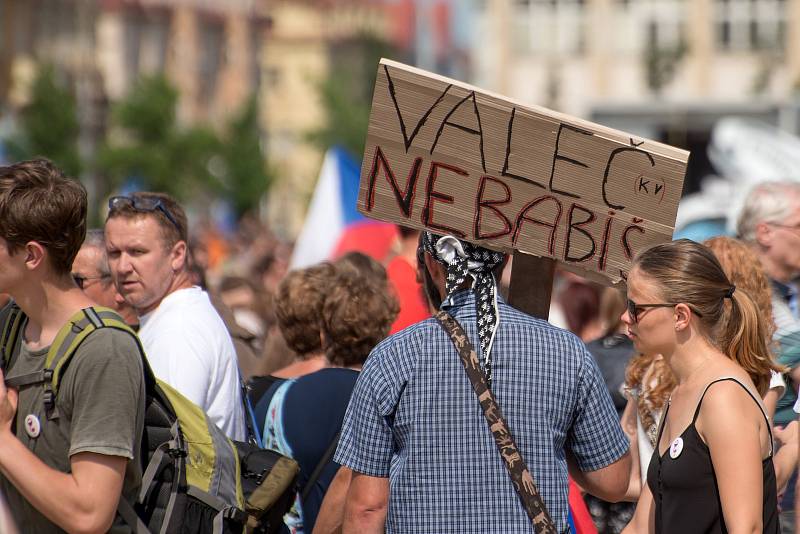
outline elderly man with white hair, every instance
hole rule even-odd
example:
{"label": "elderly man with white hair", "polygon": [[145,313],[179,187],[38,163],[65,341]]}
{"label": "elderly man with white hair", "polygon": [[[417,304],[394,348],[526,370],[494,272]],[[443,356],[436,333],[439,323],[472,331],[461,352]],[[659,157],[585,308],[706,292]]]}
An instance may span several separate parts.
{"label": "elderly man with white hair", "polygon": [[[800,274],[800,182],[765,182],[754,187],[748,195],[738,220],[738,232],[740,239],[748,243],[757,254],[772,283],[772,295],[773,315],[776,326],[774,339],[777,343],[777,361],[790,368],[786,392],[778,403],[773,423],[777,426],[785,426],[798,417],[793,410],[800,381],[800,318],[798,294],[798,278]],[[794,473],[781,503],[781,528],[784,533],[795,533],[795,501],[797,472]]]}

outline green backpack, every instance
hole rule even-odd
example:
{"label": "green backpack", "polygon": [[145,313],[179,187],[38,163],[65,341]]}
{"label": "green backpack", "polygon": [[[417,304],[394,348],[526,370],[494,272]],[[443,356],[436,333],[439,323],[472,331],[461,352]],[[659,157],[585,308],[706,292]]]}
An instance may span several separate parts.
{"label": "green backpack", "polygon": [[[114,328],[129,333],[136,341],[142,356],[146,394],[144,431],[142,441],[143,476],[141,489],[135,507],[121,498],[117,512],[135,533],[203,533],[278,532],[283,514],[292,506],[299,467],[295,461],[274,451],[259,449],[245,443],[232,442],[201,409],[169,385],[155,378],[144,355],[144,350],[136,333],[111,308],[93,307],[77,312],[58,333],[48,352],[43,369],[39,372],[6,379],[8,387],[29,387],[38,385],[44,388],[45,413],[48,419],[56,416],[55,403],[60,379],[80,344],[94,331],[101,328]],[[7,367],[25,323],[25,314],[12,302],[0,339],[0,346],[3,368]]]}

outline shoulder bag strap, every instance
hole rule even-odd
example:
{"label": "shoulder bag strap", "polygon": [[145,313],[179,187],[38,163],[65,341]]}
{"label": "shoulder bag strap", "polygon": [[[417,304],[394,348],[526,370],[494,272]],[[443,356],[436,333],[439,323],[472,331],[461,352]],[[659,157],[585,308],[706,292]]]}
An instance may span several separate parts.
{"label": "shoulder bag strap", "polygon": [[341,432],[338,432],[334,437],[301,491],[301,503],[305,501],[314,485],[321,475],[324,469],[334,456],[339,440]]}
{"label": "shoulder bag strap", "polygon": [[440,311],[435,317],[451,338],[477,396],[484,415],[497,447],[512,480],[514,487],[533,526],[536,534],[556,534],[557,530],[548,512],[532,476],[519,452],[503,416],[489,387],[472,344],[460,324],[445,311]]}
{"label": "shoulder bag strap", "polygon": [[10,365],[13,355],[13,351],[25,321],[25,316],[21,309],[13,301],[7,305],[9,309],[0,340],[0,357],[2,361],[0,364],[4,370]]}

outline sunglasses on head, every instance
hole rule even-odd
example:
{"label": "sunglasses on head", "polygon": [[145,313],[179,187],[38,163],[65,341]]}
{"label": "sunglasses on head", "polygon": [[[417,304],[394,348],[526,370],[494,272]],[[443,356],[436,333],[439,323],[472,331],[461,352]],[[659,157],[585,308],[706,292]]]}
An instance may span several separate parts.
{"label": "sunglasses on head", "polygon": [[[652,308],[673,307],[677,305],[677,303],[662,303],[638,304],[627,298],[626,303],[627,311],[633,323],[637,323],[639,319],[639,316],[644,310]],[[692,307],[689,308],[699,317],[703,316]]]}
{"label": "sunglasses on head", "polygon": [[173,225],[180,233],[180,226],[174,217],[164,205],[161,199],[157,198],[145,197],[114,196],[109,199],[108,208],[110,212],[125,207],[130,207],[137,211],[146,212],[153,212],[160,211]]}

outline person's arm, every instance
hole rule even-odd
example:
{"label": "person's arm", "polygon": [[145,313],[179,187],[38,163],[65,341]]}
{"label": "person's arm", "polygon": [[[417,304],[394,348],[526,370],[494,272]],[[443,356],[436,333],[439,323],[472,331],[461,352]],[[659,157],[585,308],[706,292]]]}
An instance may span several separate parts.
{"label": "person's arm", "polygon": [[345,506],[343,534],[379,534],[384,532],[389,498],[389,478],[375,477],[353,472]]}
{"label": "person's arm", "polygon": [[652,494],[647,484],[642,485],[640,496],[633,517],[621,534],[649,534],[655,532],[655,509]]}
{"label": "person's arm", "polygon": [[322,502],[314,527],[312,534],[333,534],[340,533],[343,526],[344,512],[345,503],[352,476],[352,471],[344,465],[338,470],[327,491]]}
{"label": "person's arm", "polygon": [[776,477],[778,494],[782,494],[792,474],[797,467],[798,455],[798,421],[793,421],[785,427],[781,428],[776,427],[773,431],[776,441],[780,443],[780,447],[773,457]]}
{"label": "person's arm", "polygon": [[11,431],[11,424],[17,409],[17,391],[6,389],[2,372],[0,372],[0,471],[35,508],[62,529],[75,533],[107,532],[112,524],[122,488],[127,458],[87,452],[78,453],[70,457],[71,473],[65,473],[52,469],[31,452]]}
{"label": "person's arm", "polygon": [[582,344],[578,348],[582,353],[583,364],[578,379],[574,421],[569,431],[566,447],[569,470],[573,478],[585,491],[604,500],[614,502],[621,500],[625,495],[630,482],[631,459],[629,451],[629,442],[621,428],[618,413],[614,407],[603,379],[595,360]]}
{"label": "person's arm", "polygon": [[636,502],[640,495],[642,483],[642,477],[639,459],[638,442],[638,433],[637,418],[636,401],[629,398],[621,418],[621,425],[630,442],[630,450],[631,462],[630,477],[627,490],[622,500],[632,502]]}
{"label": "person's arm", "polygon": [[763,487],[762,448],[760,430],[762,426],[767,424],[759,408],[741,386],[731,381],[722,381],[711,386],[703,399],[696,427],[709,449],[718,487],[724,520],[730,534],[750,534],[761,533],[763,529]]}
{"label": "person's arm", "polygon": [[343,532],[357,534],[372,532],[382,532],[388,508],[389,498],[389,474],[392,457],[395,453],[393,431],[386,416],[396,406],[397,382],[386,380],[381,365],[386,354],[377,349],[372,352],[358,378],[345,415],[339,442],[334,458],[335,462],[350,469],[352,473],[345,503]]}
{"label": "person's arm", "polygon": [[569,473],[578,485],[585,491],[599,498],[609,502],[617,502],[623,499],[630,484],[631,470],[631,454],[627,451],[624,455],[611,464],[595,470],[581,470],[575,462],[568,457]]}

